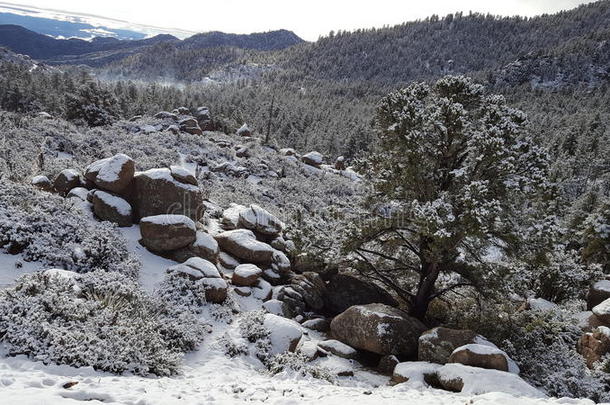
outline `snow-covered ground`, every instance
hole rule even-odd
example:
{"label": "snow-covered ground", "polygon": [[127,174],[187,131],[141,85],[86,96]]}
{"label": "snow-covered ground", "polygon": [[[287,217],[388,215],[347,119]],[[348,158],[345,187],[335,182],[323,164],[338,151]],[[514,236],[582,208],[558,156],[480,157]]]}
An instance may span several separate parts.
{"label": "snow-covered ground", "polygon": [[[253,356],[227,357],[218,347],[217,338],[226,333],[236,336],[239,328],[238,321],[230,324],[213,320],[206,310],[201,316],[212,325],[212,331],[198,350],[185,356],[182,374],[175,377],[143,377],[131,375],[120,376],[96,371],[91,368],[76,368],[32,361],[25,356],[7,357],[5,350],[0,343],[0,404],[21,405],[74,404],[80,401],[90,404],[157,405],[262,402],[276,404],[299,404],[306,403],[343,404],[351,402],[361,404],[399,404],[410,403],[424,405],[467,404],[529,405],[538,404],[593,404],[587,400],[527,398],[499,392],[490,392],[480,395],[458,394],[424,387],[422,383],[405,383],[390,387],[388,377],[363,368],[353,361],[333,356],[316,359],[312,364],[331,370],[335,374],[343,370],[353,370],[354,376],[336,378],[334,384],[324,380],[283,373],[273,376],[266,372],[259,361]],[[128,242],[130,250],[138,256],[143,265],[139,279],[146,290],[152,292],[166,274],[165,270],[176,263],[152,254],[138,243],[140,236],[139,226],[119,229]],[[0,253],[0,289],[9,285],[21,274],[44,269],[41,264],[23,262],[22,268],[16,268],[15,263],[21,261],[19,256]],[[259,309],[262,302],[252,297],[243,298],[233,294],[233,298],[242,311]],[[487,386],[476,387],[475,392],[486,392],[502,386],[501,382],[491,384],[488,380],[480,383]],[[304,340],[319,341],[325,339],[319,332],[305,330]]]}

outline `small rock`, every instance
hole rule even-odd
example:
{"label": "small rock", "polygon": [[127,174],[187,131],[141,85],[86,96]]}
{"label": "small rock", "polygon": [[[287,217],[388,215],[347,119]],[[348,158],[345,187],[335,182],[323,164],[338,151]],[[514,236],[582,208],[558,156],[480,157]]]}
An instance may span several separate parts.
{"label": "small rock", "polygon": [[234,285],[239,286],[251,286],[258,281],[262,274],[262,270],[255,265],[251,264],[241,264],[235,268],[232,277],[232,281]]}
{"label": "small rock", "polygon": [[31,183],[32,185],[41,190],[49,192],[53,190],[53,185],[47,176],[40,175],[32,178]]}
{"label": "small rock", "polygon": [[318,343],[319,347],[339,357],[347,359],[352,359],[356,358],[358,354],[355,349],[339,341],[333,339],[324,341]]}
{"label": "small rock", "polygon": [[72,189],[81,185],[81,178],[79,174],[76,170],[70,169],[65,169],[57,175],[54,181],[53,185],[53,189],[61,195],[64,196]]}

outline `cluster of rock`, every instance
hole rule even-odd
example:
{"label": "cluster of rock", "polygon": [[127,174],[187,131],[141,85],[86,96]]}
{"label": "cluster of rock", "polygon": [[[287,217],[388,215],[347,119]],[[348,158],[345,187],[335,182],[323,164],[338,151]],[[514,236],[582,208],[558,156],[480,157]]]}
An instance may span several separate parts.
{"label": "cluster of rock", "polygon": [[600,280],[592,285],[589,291],[587,299],[587,312],[581,314],[582,323],[581,326],[585,333],[581,337],[578,342],[577,349],[580,354],[584,357],[586,362],[589,367],[593,367],[594,364],[610,353],[610,280]]}
{"label": "cluster of rock", "polygon": [[335,161],[334,165],[330,166],[324,164],[325,158],[320,152],[314,151],[309,152],[303,155],[299,155],[294,149],[290,148],[284,148],[279,151],[284,156],[291,158],[295,160],[299,160],[311,167],[319,169],[324,169],[334,171],[345,171],[349,169],[346,165],[344,156],[339,156]]}
{"label": "cluster of rock", "polygon": [[[211,116],[209,108],[202,106],[197,108],[192,112],[188,107],[180,107],[170,112],[166,111],[161,111],[155,114],[153,117],[162,121],[156,125],[143,125],[133,129],[146,133],[150,133],[163,130],[169,130],[175,133],[184,132],[195,135],[202,135],[204,131],[213,131],[218,128]],[[142,116],[134,116],[129,121],[136,121],[142,118]]]}
{"label": "cluster of rock", "polygon": [[37,176],[32,179],[33,185],[46,191],[55,191],[61,195],[86,200],[92,204],[94,214],[101,220],[110,221],[122,227],[128,227],[146,217],[177,212],[197,222],[203,215],[202,195],[194,176],[181,167],[159,168],[137,173],[135,161],[125,154],[118,154],[109,158],[102,159],[89,165],[82,174],[72,168],[61,171],[52,183],[45,176]]}

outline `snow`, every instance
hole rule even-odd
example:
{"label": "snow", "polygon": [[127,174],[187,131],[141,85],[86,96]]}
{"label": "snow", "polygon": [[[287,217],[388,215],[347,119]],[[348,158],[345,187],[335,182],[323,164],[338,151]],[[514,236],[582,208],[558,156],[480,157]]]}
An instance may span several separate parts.
{"label": "snow", "polygon": [[506,353],[489,342],[486,342],[490,344],[483,343],[485,344],[469,344],[461,346],[455,349],[452,354],[458,352],[466,350],[476,354],[483,355],[491,355],[498,354],[503,356],[506,358],[508,365],[508,372],[510,373],[519,374],[520,371],[518,366]]}
{"label": "snow", "polygon": [[67,181],[71,181],[79,177],[79,173],[76,170],[72,169],[66,169],[62,171],[61,171],[60,175],[61,174],[65,177]]}
{"label": "snow", "polygon": [[48,177],[42,175],[38,175],[34,177],[33,177],[31,181],[32,186],[33,185],[36,185],[46,183],[50,183],[50,181],[48,178]]}
{"label": "snow", "polygon": [[610,315],[610,299],[606,299],[606,300],[596,306],[592,309],[592,311],[596,316],[603,317]]}
{"label": "snow", "polygon": [[104,191],[98,190],[95,192],[95,196],[101,200],[106,204],[116,209],[119,214],[125,216],[132,216],[132,207],[128,202],[121,198],[113,195]]}
{"label": "snow", "polygon": [[270,331],[269,339],[271,344],[270,353],[273,354],[278,354],[288,351],[293,346],[295,341],[301,339],[303,333],[300,325],[294,321],[269,313],[265,315],[263,326]]}
{"label": "snow", "polygon": [[164,278],[166,273],[166,269],[176,264],[176,262],[168,259],[163,258],[154,254],[138,243],[141,237],[140,228],[137,224],[133,226],[116,229],[123,235],[126,240],[130,251],[134,253],[142,264],[142,267],[139,273],[139,282],[146,291],[151,292],[157,288],[159,284]]}
{"label": "snow", "polygon": [[144,222],[153,224],[166,226],[177,225],[183,225],[189,228],[194,230],[196,229],[195,224],[193,220],[183,215],[167,214],[158,215],[145,217],[141,219],[141,222]]}
{"label": "snow", "polygon": [[172,266],[167,269],[167,273],[182,273],[187,275],[195,279],[199,279],[203,278],[203,274],[199,270],[189,266],[183,264],[179,264],[179,265]]}
{"label": "snow", "polygon": [[31,273],[44,269],[44,264],[37,262],[27,262],[23,261],[21,255],[13,255],[0,251],[0,289],[7,287],[13,284],[16,279],[25,274]]}
{"label": "snow", "polygon": [[425,389],[428,385],[424,380],[424,375],[436,372],[442,365],[426,362],[404,362],[396,365],[392,375],[399,378],[408,380],[402,383],[400,383],[416,389]]}
{"label": "snow", "polygon": [[262,300],[267,298],[271,292],[272,288],[271,284],[266,281],[262,279],[259,279],[257,284],[254,285],[252,289],[252,296],[255,298]]}
{"label": "snow", "polygon": [[88,168],[94,168],[99,171],[96,177],[97,180],[103,181],[108,183],[115,182],[119,180],[119,175],[124,165],[133,160],[128,156],[121,153],[94,163],[94,164]]}
{"label": "snow", "polygon": [[332,339],[326,340],[318,343],[318,346],[323,349],[341,357],[348,358],[353,357],[357,355],[357,351],[351,347],[337,340]]}
{"label": "snow", "polygon": [[222,218],[222,223],[228,226],[232,229],[236,228],[238,225],[240,214],[242,211],[247,210],[247,207],[237,204],[231,203],[230,207],[223,211]]}
{"label": "snow", "polygon": [[501,371],[477,368],[454,363],[450,363],[441,367],[436,371],[440,378],[451,380],[452,379],[460,379],[465,383],[461,392],[467,394],[483,394],[493,392],[502,392],[514,395],[518,395],[527,396],[533,398],[545,398],[544,394],[528,384],[523,380],[514,374]]}
{"label": "snow", "polygon": [[169,168],[157,168],[141,172],[136,172],[134,176],[136,177],[140,176],[144,176],[154,180],[164,180],[184,189],[192,191],[197,191],[200,189],[198,187],[191,184],[179,182],[172,176]]}
{"label": "snow", "polygon": [[207,260],[197,257],[192,257],[183,263],[184,265],[192,267],[198,270],[206,277],[219,278],[220,274],[218,270],[215,265]]}
{"label": "snow", "polygon": [[610,280],[602,280],[597,282],[593,285],[593,289],[610,293]]}
{"label": "snow", "polygon": [[283,302],[275,299],[271,299],[273,300],[266,301],[263,305],[262,307],[268,312],[275,315],[282,316],[284,315],[283,306]]}
{"label": "snow", "polygon": [[609,337],[610,339],[610,328],[606,326],[599,326],[596,330],[598,331],[607,337]]}
{"label": "snow", "polygon": [[242,264],[237,266],[234,270],[234,274],[244,278],[254,277],[254,276],[258,277],[262,274],[262,270],[257,266],[252,264]]}
{"label": "snow", "polygon": [[542,298],[528,298],[527,302],[531,310],[539,311],[543,312],[548,311],[557,310],[558,308],[557,304],[551,302]]}
{"label": "snow", "polygon": [[323,160],[323,155],[320,153],[316,151],[312,151],[302,156],[302,159],[305,160],[313,162],[315,164],[322,164]]}
{"label": "snow", "polygon": [[69,191],[68,195],[66,196],[69,198],[77,198],[83,201],[86,201],[89,192],[90,191],[83,187],[76,187]]}

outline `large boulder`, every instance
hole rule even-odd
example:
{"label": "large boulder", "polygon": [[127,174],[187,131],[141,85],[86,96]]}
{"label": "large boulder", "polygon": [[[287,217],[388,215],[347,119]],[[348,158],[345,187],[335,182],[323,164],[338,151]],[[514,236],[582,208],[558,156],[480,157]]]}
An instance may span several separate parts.
{"label": "large boulder", "polygon": [[602,280],[595,283],[590,287],[587,299],[587,309],[590,310],[604,301],[610,298],[610,280]]}
{"label": "large boulder", "polygon": [[117,193],[121,193],[131,184],[135,171],[135,163],[133,159],[124,154],[118,154],[108,158],[96,161],[87,167],[85,171],[85,178],[94,183],[97,188]]}
{"label": "large boulder", "polygon": [[353,306],[334,318],[331,324],[331,333],[334,338],[355,348],[364,350],[381,355],[394,355],[405,358],[414,358],[417,352],[418,338],[426,329],[425,325],[418,320],[397,309],[384,304],[377,304],[359,305]]}
{"label": "large boulder", "polygon": [[199,187],[175,178],[169,168],[161,168],[135,173],[133,180],[133,185],[129,193],[128,198],[134,210],[136,218],[165,214],[177,214],[184,215],[195,221],[201,220],[204,212],[203,198]]}
{"label": "large boulder", "polygon": [[253,131],[249,128],[247,124],[244,123],[236,132],[237,135],[240,136],[247,137],[251,137]]}
{"label": "large boulder", "polygon": [[269,334],[270,345],[269,354],[272,355],[295,351],[302,336],[302,330],[300,325],[294,321],[269,313],[267,313],[264,318],[263,325],[270,333]]}
{"label": "large boulder", "polygon": [[310,166],[319,167],[323,163],[324,159],[322,154],[316,151],[312,151],[302,156],[301,159],[304,163],[310,165]]}
{"label": "large boulder", "polygon": [[581,336],[578,342],[577,347],[578,352],[584,357],[588,367],[592,368],[595,363],[602,359],[602,357],[610,353],[610,328],[603,326],[601,326],[592,331]]}
{"label": "large boulder", "polygon": [[362,305],[374,303],[380,303],[392,306],[398,306],[397,302],[386,292],[375,284],[360,279],[354,276],[346,274],[337,274],[330,278],[327,289],[328,293],[325,297],[325,310],[331,315],[335,315],[343,312],[353,305]]}
{"label": "large boulder", "polygon": [[601,303],[595,306],[592,310],[593,314],[605,325],[610,325],[610,297]]}
{"label": "large boulder", "polygon": [[81,185],[81,179],[80,175],[76,170],[72,169],[65,169],[58,174],[55,179],[53,185],[53,189],[61,195],[65,196],[71,190]]}
{"label": "large boulder", "polygon": [[252,231],[243,229],[235,229],[237,230],[225,231],[215,236],[220,248],[233,256],[246,262],[258,264],[269,265],[272,263],[272,258],[275,251],[272,247],[265,243],[258,241]]}
{"label": "large boulder", "polygon": [[236,267],[232,275],[232,283],[237,286],[245,286],[249,287],[257,283],[260,278],[262,274],[262,270],[255,265],[251,264],[241,264]]}
{"label": "large boulder", "polygon": [[112,222],[116,224],[120,227],[128,227],[132,225],[132,208],[129,203],[122,198],[104,191],[98,190],[93,193],[93,210],[95,214],[100,220]]}
{"label": "large boulder", "polygon": [[510,372],[518,374],[519,370],[515,363],[510,359],[506,353],[493,345],[483,344],[468,344],[455,349],[448,359],[448,363],[458,363],[469,366]]}
{"label": "large boulder", "polygon": [[31,181],[31,184],[37,188],[43,191],[47,191],[49,192],[53,190],[53,185],[49,178],[46,176],[42,175],[38,175],[38,176],[33,177]]}
{"label": "large boulder", "polygon": [[471,330],[460,330],[441,327],[437,327],[423,333],[419,338],[418,355],[418,360],[423,361],[441,364],[447,363],[452,353],[459,347],[469,344],[480,343],[485,339]]}
{"label": "large boulder", "polygon": [[161,252],[169,251],[182,248],[188,246],[196,240],[196,232],[195,223],[188,217],[181,215],[157,215],[142,218],[140,222],[140,230],[142,238],[140,243],[152,251]]}
{"label": "large boulder", "polygon": [[590,332],[600,326],[604,326],[604,323],[591,311],[584,311],[573,315],[576,321],[576,325],[584,332]]}
{"label": "large boulder", "polygon": [[257,205],[253,204],[249,208],[240,210],[238,216],[238,225],[242,227],[265,235],[276,236],[282,232],[284,225],[279,219]]}

